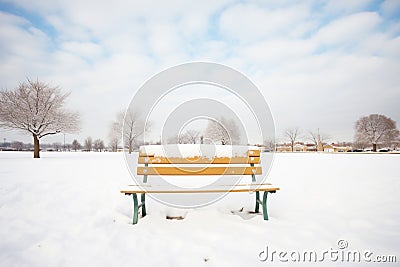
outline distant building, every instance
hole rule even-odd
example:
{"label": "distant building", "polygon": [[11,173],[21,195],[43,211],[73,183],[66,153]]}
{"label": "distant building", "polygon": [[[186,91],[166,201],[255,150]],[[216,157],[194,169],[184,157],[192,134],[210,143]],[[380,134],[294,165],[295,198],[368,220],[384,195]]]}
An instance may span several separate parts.
{"label": "distant building", "polygon": [[338,152],[346,152],[353,149],[351,148],[353,147],[345,146],[340,146],[333,143],[332,144],[328,144],[324,146],[324,152],[331,152],[329,153]]}
{"label": "distant building", "polygon": [[291,147],[290,145],[282,144],[281,145],[277,145],[276,150],[278,152],[291,152]]}
{"label": "distant building", "polygon": [[[352,147],[348,146],[340,146],[333,143],[331,144],[326,144],[318,143],[318,147],[313,144],[305,144],[301,142],[296,142],[298,143],[295,143],[293,148],[293,152],[342,152],[346,152],[352,149]],[[288,144],[284,143],[284,144],[277,145],[276,150],[278,152],[292,152],[292,149],[290,144]]]}
{"label": "distant building", "polygon": [[[295,143],[293,148],[293,152],[310,152],[317,151],[316,147],[312,144],[305,144],[301,142],[296,142],[298,143]],[[281,144],[276,147],[276,151],[279,152],[291,152],[292,150],[291,145],[289,144]]]}

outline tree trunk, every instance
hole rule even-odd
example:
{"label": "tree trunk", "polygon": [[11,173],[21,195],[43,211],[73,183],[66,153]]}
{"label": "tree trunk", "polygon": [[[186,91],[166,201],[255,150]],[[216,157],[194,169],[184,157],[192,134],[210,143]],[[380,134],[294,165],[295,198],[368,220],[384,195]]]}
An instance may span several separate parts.
{"label": "tree trunk", "polygon": [[33,134],[34,142],[34,158],[40,158],[40,153],[39,155],[40,149],[39,140],[37,136],[38,135]]}
{"label": "tree trunk", "polygon": [[372,151],[375,152],[376,152],[377,147],[377,143],[376,145],[374,142]]}

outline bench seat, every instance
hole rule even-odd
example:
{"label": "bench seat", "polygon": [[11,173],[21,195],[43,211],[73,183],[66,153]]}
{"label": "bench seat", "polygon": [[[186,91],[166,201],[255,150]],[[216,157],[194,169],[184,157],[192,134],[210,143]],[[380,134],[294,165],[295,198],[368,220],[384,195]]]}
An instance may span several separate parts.
{"label": "bench seat", "polygon": [[266,184],[240,184],[235,186],[227,185],[217,185],[211,188],[207,188],[206,190],[186,188],[181,188],[177,190],[171,190],[171,188],[165,187],[166,188],[156,186],[148,185],[141,185],[143,186],[135,185],[130,185],[126,188],[122,189],[121,192],[127,195],[137,193],[175,193],[173,194],[180,193],[206,193],[241,192],[265,192],[263,191],[271,192],[275,192],[280,189],[268,183]]}

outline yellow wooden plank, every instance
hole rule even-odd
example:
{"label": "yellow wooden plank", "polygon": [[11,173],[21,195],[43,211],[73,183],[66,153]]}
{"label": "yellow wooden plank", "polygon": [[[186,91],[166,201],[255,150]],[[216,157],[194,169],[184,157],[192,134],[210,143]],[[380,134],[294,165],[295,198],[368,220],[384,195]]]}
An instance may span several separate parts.
{"label": "yellow wooden plank", "polygon": [[260,157],[261,151],[259,150],[249,150],[248,152],[247,150],[247,155],[250,156]]}
{"label": "yellow wooden plank", "polygon": [[257,187],[258,188],[242,186],[238,187],[215,187],[204,189],[188,189],[184,188],[174,189],[167,188],[146,186],[141,187],[135,186],[121,190],[120,192],[125,194],[142,193],[213,193],[236,192],[261,192],[268,191],[266,192],[276,191],[280,190],[280,188],[267,184]]}
{"label": "yellow wooden plank", "polygon": [[155,155],[153,154],[149,154],[144,152],[140,152],[139,150],[139,157],[152,157]]}
{"label": "yellow wooden plank", "polygon": [[248,175],[255,174],[257,175],[262,174],[262,169],[259,165],[254,167],[137,167],[137,175]]}
{"label": "yellow wooden plank", "polygon": [[[250,186],[254,187],[265,186],[270,186],[273,184],[269,183],[258,184],[256,183],[249,183],[245,184],[239,184],[235,185],[225,184],[221,184],[213,185],[217,187],[222,186],[236,186],[234,187],[238,186],[238,187],[242,186],[246,186],[250,187]],[[150,185],[146,183],[146,184],[139,185],[131,184],[127,186],[129,187],[153,187],[153,185]]]}
{"label": "yellow wooden plank", "polygon": [[248,157],[231,157],[233,158],[225,157],[211,158],[200,157],[180,158],[172,157],[174,158],[160,157],[138,157],[138,163],[141,164],[197,164],[251,164],[249,163],[260,164],[260,156],[250,156]]}

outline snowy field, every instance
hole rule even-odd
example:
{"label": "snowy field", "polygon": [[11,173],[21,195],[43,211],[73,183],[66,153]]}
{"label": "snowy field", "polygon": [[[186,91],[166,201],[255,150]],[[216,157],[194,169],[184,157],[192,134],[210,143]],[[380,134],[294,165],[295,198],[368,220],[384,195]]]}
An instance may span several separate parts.
{"label": "snowy field", "polygon": [[[269,221],[263,221],[262,215],[250,215],[246,212],[254,207],[254,196],[247,193],[232,193],[214,205],[199,209],[183,210],[173,210],[154,201],[148,200],[148,216],[139,219],[138,225],[132,225],[132,202],[130,197],[120,194],[119,189],[132,182],[121,153],[42,153],[39,160],[32,159],[32,153],[0,152],[0,266],[216,266],[265,266],[280,262],[276,254],[273,260],[260,261],[266,254],[261,251],[294,252],[315,251],[321,260],[324,251],[369,251],[371,262],[379,255],[396,255],[397,263],[369,263],[368,266],[398,266],[400,259],[400,155],[324,154],[276,154],[268,181],[281,187],[281,191],[269,196]],[[324,263],[333,266],[365,266],[361,258],[361,263],[342,263],[340,258],[334,262],[325,256]],[[286,259],[295,266],[314,265],[315,263],[295,262],[286,255]],[[166,215],[183,215],[184,220],[166,220]],[[341,250],[338,246],[339,239],[348,247]],[[244,212],[232,213],[243,208]]]}

